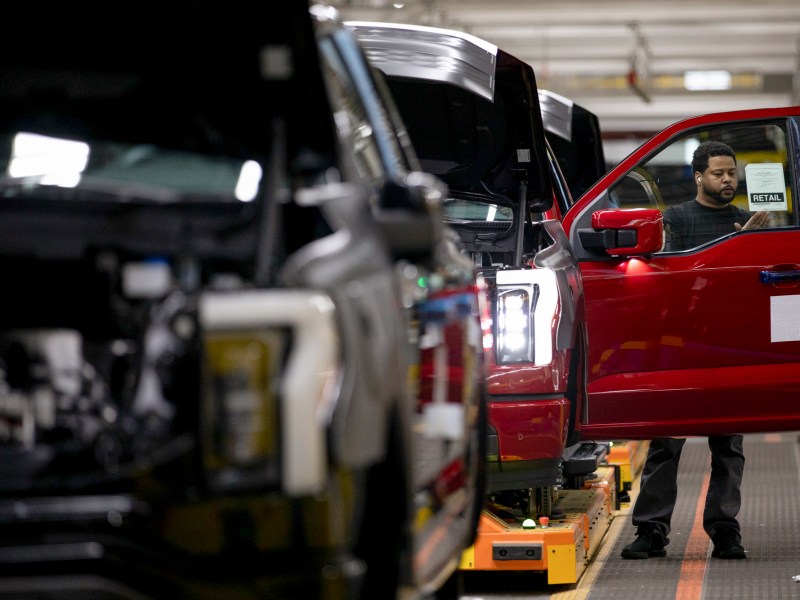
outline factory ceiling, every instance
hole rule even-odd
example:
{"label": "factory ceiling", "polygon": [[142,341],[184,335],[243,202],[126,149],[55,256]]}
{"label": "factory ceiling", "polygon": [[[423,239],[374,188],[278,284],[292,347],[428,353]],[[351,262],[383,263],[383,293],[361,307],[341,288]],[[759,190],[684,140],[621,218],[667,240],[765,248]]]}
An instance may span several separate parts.
{"label": "factory ceiling", "polygon": [[608,0],[326,0],[347,20],[402,22],[461,30],[486,40],[534,66],[539,86],[569,97],[597,113],[607,135],[645,135],[678,120],[703,113],[746,108],[800,104],[800,0],[760,0],[754,3],[737,0]]}

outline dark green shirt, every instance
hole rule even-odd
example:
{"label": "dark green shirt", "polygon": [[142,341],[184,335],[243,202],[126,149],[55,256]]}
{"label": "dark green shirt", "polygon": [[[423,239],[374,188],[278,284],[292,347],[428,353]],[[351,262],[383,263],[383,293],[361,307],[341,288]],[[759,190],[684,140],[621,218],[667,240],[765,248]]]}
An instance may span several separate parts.
{"label": "dark green shirt", "polygon": [[722,208],[708,208],[694,199],[680,204],[669,207],[663,213],[666,236],[665,251],[683,250],[699,246],[707,242],[727,235],[735,231],[734,223],[745,224],[751,216],[749,212],[730,204]]}

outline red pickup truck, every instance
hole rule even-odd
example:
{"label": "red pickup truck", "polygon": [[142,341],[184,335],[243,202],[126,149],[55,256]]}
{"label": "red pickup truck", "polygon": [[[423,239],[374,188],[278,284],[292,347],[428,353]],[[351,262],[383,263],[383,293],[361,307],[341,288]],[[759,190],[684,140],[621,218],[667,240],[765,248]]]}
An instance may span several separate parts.
{"label": "red pickup truck", "polygon": [[[460,32],[395,24],[351,23],[374,66],[385,73],[426,169],[437,173],[450,185],[452,198],[447,211],[468,252],[493,286],[494,339],[489,364],[489,420],[493,431],[490,485],[504,485],[517,466],[525,465],[525,477],[546,473],[547,460],[557,464],[561,450],[577,439],[601,440],[793,430],[800,426],[800,259],[797,250],[800,223],[792,202],[799,190],[800,107],[749,110],[689,118],[660,132],[604,175],[596,154],[582,160],[595,163],[596,181],[590,186],[571,177],[568,157],[554,143],[542,154],[540,105],[528,92],[536,87],[532,70],[495,46]],[[748,210],[769,210],[770,227],[733,233],[695,248],[673,251],[664,249],[663,209],[694,197],[690,155],[701,140],[726,141],[737,153],[740,185],[735,203]],[[509,337],[510,307],[531,308],[522,337]],[[585,152],[598,146],[598,131],[582,130],[566,150]],[[505,283],[538,292],[538,304],[528,304],[503,293]],[[536,270],[556,275],[555,301],[548,298],[546,276]],[[509,349],[510,342],[521,338],[532,345],[517,355]],[[550,337],[545,341],[539,311],[547,311]],[[504,85],[504,76],[517,69],[517,87]],[[528,120],[513,112],[527,104]],[[521,143],[519,131],[530,131],[530,138]],[[542,165],[537,172],[525,160]],[[551,362],[538,361],[545,351]]]}
{"label": "red pickup truck", "polygon": [[489,43],[461,32],[427,27],[381,23],[348,22],[373,66],[385,77],[424,169],[445,180],[450,191],[444,209],[448,225],[458,233],[462,249],[488,284],[492,330],[484,344],[486,348],[489,434],[488,492],[495,492],[556,486],[563,479],[565,450],[577,444],[585,417],[585,386],[587,346],[582,283],[578,266],[558,217],[543,218],[553,205],[567,207],[572,201],[568,183],[558,166],[557,154],[548,146],[534,73],[530,66]]}

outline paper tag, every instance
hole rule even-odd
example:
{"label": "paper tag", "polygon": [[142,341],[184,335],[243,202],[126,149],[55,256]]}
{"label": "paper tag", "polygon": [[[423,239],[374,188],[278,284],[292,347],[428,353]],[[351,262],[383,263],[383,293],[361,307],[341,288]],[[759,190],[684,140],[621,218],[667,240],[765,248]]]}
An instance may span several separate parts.
{"label": "paper tag", "polygon": [[762,211],[787,211],[788,207],[786,195],[786,188],[782,163],[752,163],[745,166],[746,183],[748,192],[748,207],[751,212]]}

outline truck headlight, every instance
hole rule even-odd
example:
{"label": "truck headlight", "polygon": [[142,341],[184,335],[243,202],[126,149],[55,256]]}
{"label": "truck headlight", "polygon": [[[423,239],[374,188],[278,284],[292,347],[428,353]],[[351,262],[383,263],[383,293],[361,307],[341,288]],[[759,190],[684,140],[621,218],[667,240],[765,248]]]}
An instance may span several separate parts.
{"label": "truck headlight", "polygon": [[223,490],[279,485],[289,495],[315,494],[324,488],[328,474],[327,440],[328,428],[337,397],[340,374],[340,354],[334,304],[327,295],[303,290],[260,290],[246,292],[205,294],[200,303],[200,322],[203,329],[206,355],[202,420],[203,463],[213,488]]}
{"label": "truck headlight", "polygon": [[496,362],[500,364],[510,364],[531,362],[538,366],[549,364],[553,356],[553,332],[557,326],[558,292],[557,277],[552,269],[521,269],[499,270],[496,276],[497,292],[495,310]]}
{"label": "truck headlight", "polygon": [[502,288],[498,285],[497,296],[497,312],[495,321],[497,325],[497,360],[499,364],[526,362],[533,362],[533,337],[530,330],[534,325],[531,315],[535,308],[538,291],[537,286]]}

